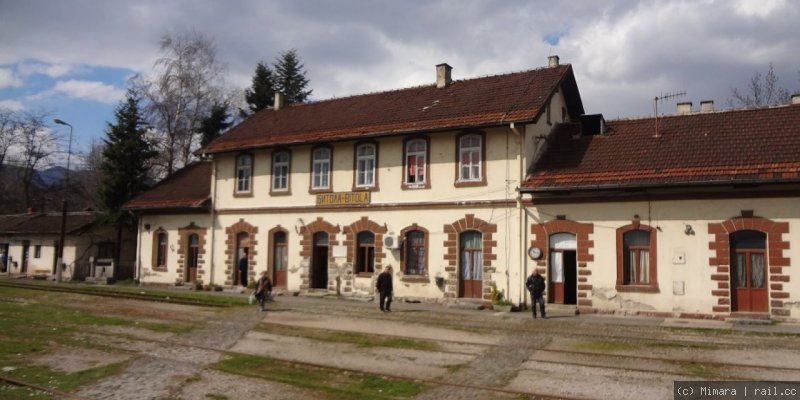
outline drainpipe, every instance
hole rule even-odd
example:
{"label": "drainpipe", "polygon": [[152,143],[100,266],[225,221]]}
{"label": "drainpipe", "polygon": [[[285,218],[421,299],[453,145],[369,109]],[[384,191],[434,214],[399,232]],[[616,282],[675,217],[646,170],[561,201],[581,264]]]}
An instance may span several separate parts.
{"label": "drainpipe", "polygon": [[[524,284],[524,280],[527,276],[527,263],[526,250],[527,232],[525,228],[527,215],[522,203],[522,193],[517,189],[516,205],[519,218],[518,224],[519,234],[519,266],[518,270],[523,273],[519,280],[520,288],[519,286],[518,306],[524,304],[526,300],[526,290]],[[524,165],[525,158],[524,153],[524,143],[525,135],[524,128],[521,132],[512,121],[508,128],[517,136],[518,158],[518,173],[520,186],[525,176]]]}
{"label": "drainpipe", "polygon": [[[141,248],[142,244],[143,224],[143,219],[141,214],[138,219],[139,219],[137,239],[136,269],[135,277],[135,281],[141,286]],[[90,271],[90,274],[93,274],[93,271]]]}
{"label": "drainpipe", "polygon": [[210,215],[210,222],[209,226],[210,230],[210,249],[209,260],[210,264],[209,268],[210,274],[209,281],[209,285],[214,285],[215,269],[215,251],[216,245],[215,241],[216,223],[215,219],[216,197],[216,192],[217,186],[216,182],[217,170],[217,165],[216,161],[212,156],[212,164],[213,166],[212,171]]}

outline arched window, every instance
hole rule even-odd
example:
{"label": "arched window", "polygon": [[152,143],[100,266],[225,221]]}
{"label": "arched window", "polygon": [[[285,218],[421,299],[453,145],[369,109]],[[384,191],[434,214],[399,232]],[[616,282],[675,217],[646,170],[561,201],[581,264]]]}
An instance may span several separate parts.
{"label": "arched window", "polygon": [[460,137],[458,142],[459,166],[459,172],[458,181],[463,182],[480,182],[482,179],[482,165],[483,153],[482,136],[477,134],[469,134]]}
{"label": "arched window", "polygon": [[372,232],[366,231],[358,232],[357,239],[357,245],[356,249],[357,253],[356,260],[356,273],[374,273],[374,261],[375,255],[374,251],[375,247],[375,236]]}
{"label": "arched window", "polygon": [[412,139],[407,142],[405,148],[405,158],[407,170],[405,176],[405,181],[406,185],[412,187],[423,186],[426,184],[427,148],[427,141],[423,139]]}
{"label": "arched window", "polygon": [[656,267],[656,230],[644,225],[636,223],[617,229],[617,289],[625,291],[640,291],[650,292],[658,290]]}
{"label": "arched window", "polygon": [[427,257],[425,245],[425,233],[420,230],[414,230],[406,232],[404,241],[405,257],[405,275],[425,275],[427,268]]}
{"label": "arched window", "polygon": [[331,150],[328,148],[318,148],[313,151],[312,158],[312,189],[316,190],[323,189],[330,189]]}
{"label": "arched window", "polygon": [[157,232],[155,236],[155,254],[153,267],[157,269],[167,269],[168,239],[168,234],[163,230]]}
{"label": "arched window", "polygon": [[272,191],[278,192],[287,191],[289,190],[290,159],[290,153],[287,151],[280,151],[273,154],[272,177],[273,175],[272,184]]}
{"label": "arched window", "polygon": [[359,144],[356,149],[356,187],[361,188],[375,187],[375,177],[376,157],[377,153],[375,144]]}
{"label": "arched window", "polygon": [[250,193],[251,191],[252,165],[252,155],[248,154],[241,154],[236,159],[236,187],[235,191],[237,194]]}

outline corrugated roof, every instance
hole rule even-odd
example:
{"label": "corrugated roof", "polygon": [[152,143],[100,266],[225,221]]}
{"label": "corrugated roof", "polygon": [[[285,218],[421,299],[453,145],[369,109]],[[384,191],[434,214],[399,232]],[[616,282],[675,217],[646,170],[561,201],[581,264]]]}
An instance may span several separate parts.
{"label": "corrugated roof", "polygon": [[522,186],[523,191],[541,192],[571,189],[575,190],[632,186],[686,185],[736,183],[800,182],[800,105],[659,117],[657,138],[655,118],[607,121],[608,131],[602,135],[580,136],[580,126],[576,124],[565,124],[556,128],[548,142],[548,147],[536,164]]}
{"label": "corrugated roof", "polygon": [[127,202],[122,208],[132,210],[181,209],[202,209],[210,199],[211,171],[212,162],[208,161],[200,161],[189,165],[167,177],[152,188],[139,196]]}
{"label": "corrugated roof", "polygon": [[548,100],[562,82],[566,91],[570,113],[576,116],[584,112],[571,66],[565,63],[559,66],[453,82],[445,88],[438,88],[434,85],[292,105],[276,111],[270,109],[261,111],[232,129],[198,152],[209,153],[261,147],[290,145],[327,140],[344,140],[395,134],[498,125],[513,122],[533,121],[540,115]]}

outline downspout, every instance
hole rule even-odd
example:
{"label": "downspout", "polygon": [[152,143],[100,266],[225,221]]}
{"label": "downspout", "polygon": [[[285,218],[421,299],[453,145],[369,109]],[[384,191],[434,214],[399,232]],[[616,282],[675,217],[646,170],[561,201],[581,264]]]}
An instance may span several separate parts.
{"label": "downspout", "polygon": [[139,221],[138,225],[137,240],[136,266],[135,281],[141,286],[141,252],[143,228],[143,219],[141,214],[138,219]]}
{"label": "downspout", "polygon": [[216,224],[215,217],[216,199],[216,195],[217,183],[216,185],[217,167],[216,161],[212,156],[212,166],[213,164],[212,172],[210,214],[210,222],[209,226],[211,231],[210,234],[210,254],[209,258],[210,264],[210,269],[209,285],[214,285],[215,269],[215,252],[216,244],[215,240]]}
{"label": "downspout", "polygon": [[[524,283],[524,279],[528,276],[527,272],[526,243],[527,233],[525,227],[526,219],[527,215],[522,204],[522,193],[517,189],[516,203],[519,221],[518,222],[519,236],[519,270],[523,272],[522,276],[519,280],[520,285],[517,304],[521,307],[525,303],[527,298]],[[519,184],[521,185],[524,175],[524,141],[525,135],[524,130],[520,131],[512,121],[508,128],[517,136],[518,154],[518,168]]]}

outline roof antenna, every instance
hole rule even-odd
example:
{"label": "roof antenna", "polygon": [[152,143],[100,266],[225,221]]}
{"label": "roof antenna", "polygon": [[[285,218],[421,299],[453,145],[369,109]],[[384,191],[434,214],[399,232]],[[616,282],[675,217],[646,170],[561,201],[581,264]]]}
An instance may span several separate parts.
{"label": "roof antenna", "polygon": [[685,96],[687,92],[683,91],[678,91],[680,92],[664,93],[662,91],[661,96],[656,96],[653,100],[654,104],[655,122],[655,133],[654,137],[656,138],[660,137],[659,132],[659,124],[658,103],[659,101],[663,102],[664,100],[677,97]]}

